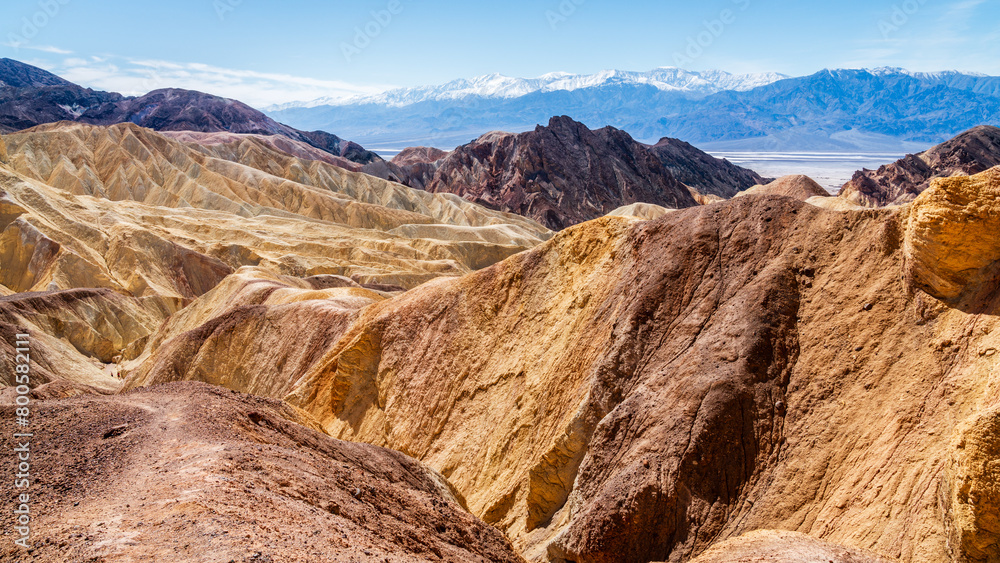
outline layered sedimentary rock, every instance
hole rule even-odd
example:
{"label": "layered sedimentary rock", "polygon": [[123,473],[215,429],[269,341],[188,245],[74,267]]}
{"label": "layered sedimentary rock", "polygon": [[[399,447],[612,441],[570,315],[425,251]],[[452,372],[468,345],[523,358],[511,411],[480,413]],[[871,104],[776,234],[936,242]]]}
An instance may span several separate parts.
{"label": "layered sedimentary rock", "polygon": [[[821,553],[862,551],[900,561],[989,561],[997,552],[995,471],[997,377],[993,369],[1000,343],[993,264],[944,260],[930,258],[949,249],[950,228],[933,221],[951,218],[989,240],[999,179],[996,170],[970,179],[937,182],[911,208],[839,212],[783,197],[750,195],[719,204],[668,213],[653,221],[611,217],[568,228],[544,245],[462,278],[442,279],[360,309],[339,338],[324,339],[322,357],[280,374],[256,361],[244,378],[280,382],[273,392],[312,414],[330,435],[397,449],[441,472],[462,493],[473,513],[506,532],[523,555],[534,561],[631,562],[690,560],[722,541],[756,530],[792,530],[824,541]],[[211,355],[190,352],[214,339],[193,340],[187,331],[164,342],[187,342],[183,373],[194,373]],[[297,327],[297,339],[322,333],[318,329]],[[139,365],[135,377],[168,372]]]}
{"label": "layered sedimentary rock", "polygon": [[637,203],[619,208],[608,214],[609,216],[632,217],[644,220],[648,220],[657,219],[668,213],[676,210],[666,208],[652,204],[640,203]]}
{"label": "layered sedimentary rock", "polygon": [[593,131],[565,116],[553,118],[547,126],[539,126],[533,131],[519,134],[489,133],[471,143],[457,148],[435,164],[434,174],[423,186],[430,192],[456,194],[476,203],[529,217],[555,230],[602,216],[622,206],[638,202],[650,203],[672,208],[690,207],[697,204],[688,191],[650,151],[623,132],[609,127]]}
{"label": "layered sedimentary rock", "polygon": [[[106,128],[64,123],[5,137],[5,163],[0,164],[0,291],[0,322],[7,351],[16,333],[38,334],[38,382],[67,381],[108,393],[121,387],[120,366],[138,356],[163,320],[244,267],[260,268],[259,276],[282,276],[294,287],[342,276],[341,284],[398,292],[440,276],[459,276],[541,243],[551,233],[531,220],[482,208],[454,196],[429,194],[284,151],[295,149],[280,139],[239,136],[219,144],[184,144],[131,124]],[[3,356],[2,365],[10,368],[14,354]]]}
{"label": "layered sedimentary rock", "polygon": [[724,159],[718,159],[681,140],[666,137],[648,148],[679,181],[705,195],[712,195],[727,199],[733,197],[738,193],[759,184],[765,184],[768,180],[751,170],[737,166]]}
{"label": "layered sedimentary rock", "polygon": [[[172,316],[149,341],[144,355],[125,367],[138,366],[127,378],[125,389],[173,381],[202,381],[244,392],[265,396],[282,397],[290,391],[297,381],[296,377],[313,369],[327,351],[334,346],[356,318],[360,309],[384,299],[379,293],[362,288],[348,279],[304,279],[273,275],[264,270],[246,268],[227,278],[223,283],[185,309]],[[301,337],[294,346],[288,345],[288,329],[297,326]]]}
{"label": "layered sedimentary rock", "polygon": [[980,126],[969,130],[948,141],[916,155],[908,155],[894,163],[883,166],[876,170],[864,170],[856,172],[854,176],[841,190],[840,196],[859,205],[875,207],[909,202],[929,187],[934,179],[959,175],[964,176],[979,173],[1000,164],[1000,128],[989,126]]}
{"label": "layered sedimentary rock", "polygon": [[[204,384],[184,383],[110,397],[87,396],[36,402],[33,416],[45,421],[46,431],[37,433],[31,444],[32,474],[38,476],[31,488],[32,562],[94,561],[123,562],[145,560],[180,562],[201,561],[337,561],[464,561],[485,563],[522,561],[501,533],[476,519],[463,508],[462,501],[442,477],[402,454],[376,447],[334,440],[316,431],[309,417],[278,401],[248,397]],[[0,547],[0,558],[19,561],[25,553],[10,540]],[[4,498],[17,498],[13,478],[0,485]],[[5,421],[14,418],[14,405],[0,406]],[[17,446],[7,432],[0,440],[7,451]]]}
{"label": "layered sedimentary rock", "polygon": [[274,152],[304,160],[322,161],[355,172],[362,170],[363,165],[314,147],[303,142],[278,135],[258,135],[221,132],[174,131],[162,131],[163,136],[183,142],[211,156],[233,161],[240,161],[242,154],[249,150],[248,143],[259,144],[263,152]]}
{"label": "layered sedimentary rock", "polygon": [[[59,123],[5,137],[10,171],[0,168],[0,251],[6,259],[0,282],[15,292],[105,286],[140,297],[154,295],[182,300],[198,297],[241,266],[266,266],[279,273],[301,276],[332,274],[352,276],[362,283],[381,283],[410,287],[441,275],[460,275],[496,262],[548,238],[548,231],[530,220],[482,208],[454,196],[428,194],[319,161],[297,158],[251,136],[211,150],[188,146],[132,124],[107,128]],[[433,238],[414,238],[406,233],[409,225],[434,225]]]}

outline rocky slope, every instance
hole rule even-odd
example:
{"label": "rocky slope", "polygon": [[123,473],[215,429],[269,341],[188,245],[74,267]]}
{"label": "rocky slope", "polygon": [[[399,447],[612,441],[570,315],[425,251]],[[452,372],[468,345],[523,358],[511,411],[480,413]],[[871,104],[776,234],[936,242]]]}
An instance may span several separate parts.
{"label": "rocky slope", "polygon": [[248,145],[244,141],[261,145],[267,150],[304,160],[322,161],[349,170],[357,172],[363,170],[363,165],[312,146],[304,142],[295,140],[279,135],[242,134],[225,132],[173,131],[159,131],[163,136],[180,141],[209,155],[236,161],[240,159],[239,153]]}
{"label": "rocky slope", "polygon": [[116,93],[101,92],[83,88],[36,67],[8,59],[0,59],[0,133],[10,133],[46,123],[68,120],[95,125],[113,125],[119,123],[133,123],[156,130],[165,131],[227,132],[237,134],[280,135],[357,163],[382,162],[381,158],[357,144],[323,131],[301,131],[277,122],[258,111],[238,101],[195,91],[176,89],[160,89],[139,97],[125,97]]}
{"label": "rocky slope", "polygon": [[[248,279],[200,298],[189,326],[164,329],[163,342],[128,375],[130,385],[237,373],[239,383],[281,397],[311,413],[330,435],[397,449],[440,471],[462,493],[473,513],[503,530],[530,560],[590,562],[688,561],[725,540],[756,530],[793,530],[827,543],[793,542],[759,549],[826,554],[833,560],[987,561],[999,553],[1000,539],[991,528],[999,502],[989,461],[996,456],[998,408],[994,364],[1000,344],[996,313],[996,193],[1000,188],[1000,168],[977,176],[937,182],[909,207],[876,211],[831,211],[781,196],[749,195],[729,202],[668,213],[653,221],[611,217],[568,228],[544,245],[462,278],[442,279],[356,310],[338,335],[306,328],[297,338],[317,337],[316,359],[280,374],[262,360],[280,329],[240,334],[221,327],[244,317],[237,295],[250,290]],[[235,337],[254,355],[229,359],[210,352]],[[279,319],[281,299],[254,314]],[[296,321],[297,328],[332,324]]]}
{"label": "rocky slope", "polygon": [[979,173],[1000,164],[1000,128],[989,126],[979,126],[965,132],[950,140],[921,153],[907,156],[892,164],[882,166],[877,170],[864,170],[856,172],[854,176],[841,190],[840,196],[856,204],[873,207],[910,202],[928,187],[933,179],[958,175],[967,175]]}
{"label": "rocky slope", "polygon": [[[121,385],[117,366],[124,358],[137,356],[171,311],[169,304],[156,299],[141,299],[120,294],[109,289],[73,289],[64,291],[20,293],[0,297],[0,352],[6,358],[15,358],[15,334],[32,334],[33,370],[32,382],[37,385],[58,382],[72,382],[73,387],[94,392],[115,392]],[[14,385],[13,370],[6,370],[0,378],[0,385]],[[10,264],[4,255],[4,270]]]}
{"label": "rocky slope", "polygon": [[[85,396],[37,403],[34,416],[45,421],[46,431],[37,434],[30,447],[44,455],[32,456],[33,531],[31,560],[41,562],[88,561],[126,562],[135,560],[273,562],[429,561],[522,562],[501,533],[471,516],[442,477],[402,454],[366,445],[336,441],[312,429],[309,417],[278,401],[243,396],[202,384],[175,384],[118,396]],[[11,542],[3,542],[0,559],[19,560],[24,554]],[[12,478],[0,485],[4,498],[15,498]],[[5,421],[13,418],[13,405],[0,406]],[[12,437],[0,438],[6,451],[15,447]]]}
{"label": "rocky slope", "polygon": [[638,202],[650,203],[672,208],[697,205],[688,190],[667,171],[659,160],[624,132],[611,128],[593,131],[567,117],[550,119],[548,126],[539,126],[533,131],[520,134],[490,133],[469,144],[459,147],[437,162],[433,176],[426,182],[425,189],[435,193],[453,193],[480,204],[530,217],[555,230],[602,216],[621,206]]}
{"label": "rocky slope", "polygon": [[649,150],[656,155],[671,174],[679,181],[705,195],[713,195],[726,199],[733,197],[738,193],[758,184],[765,184],[768,180],[751,170],[737,166],[724,159],[718,159],[681,140],[665,137],[655,144],[650,146]]}

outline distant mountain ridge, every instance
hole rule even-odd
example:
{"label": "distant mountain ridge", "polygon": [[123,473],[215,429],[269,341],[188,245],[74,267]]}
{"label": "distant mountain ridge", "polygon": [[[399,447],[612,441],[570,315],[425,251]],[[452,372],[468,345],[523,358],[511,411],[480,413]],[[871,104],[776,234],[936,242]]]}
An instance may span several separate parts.
{"label": "distant mountain ridge", "polygon": [[536,92],[571,91],[617,83],[650,85],[660,90],[683,93],[697,98],[723,90],[744,91],[789,77],[779,73],[735,74],[717,70],[699,72],[689,71],[674,67],[661,67],[647,72],[608,70],[589,75],[554,72],[533,79],[510,77],[496,73],[468,79],[458,79],[442,85],[394,89],[380,94],[342,99],[328,97],[310,101],[295,102],[267,107],[264,111],[275,111],[300,107],[315,107],[325,105],[379,104],[402,107],[416,103],[430,101],[456,100],[469,96],[479,96],[484,98],[505,99],[515,98]]}
{"label": "distant mountain ridge", "polygon": [[570,115],[594,129],[609,125],[629,132],[636,139],[650,144],[663,137],[679,138],[710,150],[878,152],[914,151],[945,140],[978,124],[1000,125],[1000,77],[952,71],[926,73],[888,67],[866,70],[824,70],[802,78],[779,75],[717,75],[662,68],[645,74],[614,71],[586,78],[554,74],[530,80],[494,76],[431,87],[395,90],[375,96],[345,100],[321,100],[266,109],[266,114],[300,128],[334,130],[368,146],[395,148],[418,145],[454,147],[492,130],[527,131],[554,115]]}
{"label": "distant mountain ridge", "polygon": [[127,122],[160,131],[227,132],[241,134],[279,135],[305,143],[339,157],[363,164],[381,160],[377,155],[356,144],[324,131],[302,131],[278,122],[242,102],[196,91],[177,89],[160,89],[139,97],[126,97],[116,93],[96,91],[76,85],[42,69],[9,59],[0,59],[0,133],[9,133],[52,122],[72,121],[94,125],[110,125]]}

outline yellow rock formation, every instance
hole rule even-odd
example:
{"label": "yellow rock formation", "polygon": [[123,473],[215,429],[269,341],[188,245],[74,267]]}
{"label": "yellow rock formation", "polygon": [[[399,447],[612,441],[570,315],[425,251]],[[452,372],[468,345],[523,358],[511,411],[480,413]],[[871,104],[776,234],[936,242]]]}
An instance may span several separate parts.
{"label": "yellow rock formation", "polygon": [[942,299],[954,299],[964,292],[969,284],[982,281],[986,269],[1000,258],[1000,166],[972,177],[958,177],[934,180],[930,188],[922,193],[908,208],[905,248],[907,259],[907,272],[915,285]]}

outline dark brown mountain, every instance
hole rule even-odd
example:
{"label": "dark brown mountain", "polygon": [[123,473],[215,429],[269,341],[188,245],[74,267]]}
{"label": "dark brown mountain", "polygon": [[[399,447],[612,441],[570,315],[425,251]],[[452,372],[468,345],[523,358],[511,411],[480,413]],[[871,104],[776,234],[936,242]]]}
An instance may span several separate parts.
{"label": "dark brown mountain", "polygon": [[119,94],[86,89],[36,67],[8,59],[0,59],[0,133],[8,133],[46,123],[66,120],[98,125],[109,125],[128,122],[159,131],[227,132],[242,134],[281,135],[362,164],[382,161],[380,157],[357,144],[323,131],[304,132],[277,122],[258,111],[238,101],[195,91],[176,89],[156,90],[140,97],[124,97]]}
{"label": "dark brown mountain", "polygon": [[49,86],[57,86],[70,87],[76,85],[40,68],[25,64],[6,58],[0,58],[0,87],[23,88],[39,88]]}
{"label": "dark brown mountain", "polygon": [[728,199],[740,192],[756,185],[763,185],[770,181],[751,170],[737,166],[725,159],[718,159],[684,141],[665,137],[648,148],[679,181],[705,195],[714,195]]}
{"label": "dark brown mountain", "polygon": [[518,134],[493,132],[462,146],[435,163],[435,171],[425,186],[428,191],[454,193],[479,204],[529,217],[557,230],[604,215],[619,207],[638,202],[652,203],[670,208],[683,208],[697,205],[689,190],[671,174],[654,154],[623,131],[609,127],[593,131],[568,117],[553,117],[547,126],[538,126],[534,131]]}
{"label": "dark brown mountain", "polygon": [[948,141],[916,155],[908,155],[894,163],[882,166],[877,170],[866,169],[856,172],[851,180],[842,187],[840,196],[860,205],[875,207],[909,202],[930,186],[931,180],[935,178],[977,174],[1000,164],[1000,128],[989,126],[980,126],[969,130]]}
{"label": "dark brown mountain", "polygon": [[115,103],[124,98],[119,94],[96,91],[78,86],[42,69],[3,57],[0,61],[0,135],[20,130],[44,123],[66,120],[74,120],[88,108]]}

